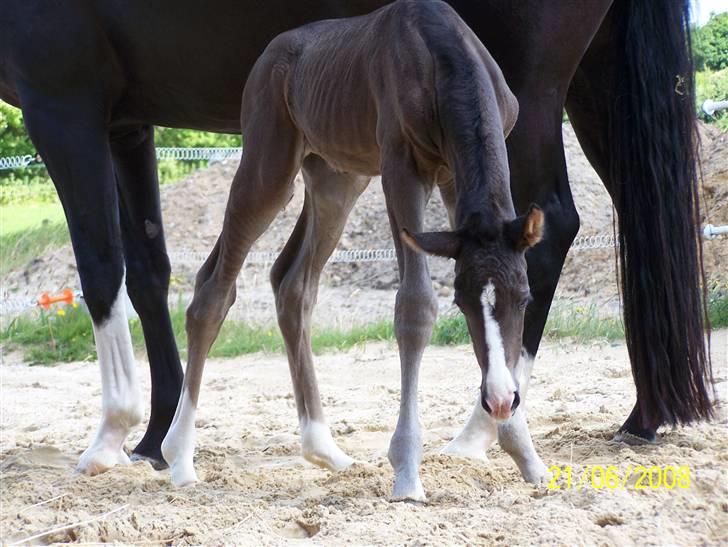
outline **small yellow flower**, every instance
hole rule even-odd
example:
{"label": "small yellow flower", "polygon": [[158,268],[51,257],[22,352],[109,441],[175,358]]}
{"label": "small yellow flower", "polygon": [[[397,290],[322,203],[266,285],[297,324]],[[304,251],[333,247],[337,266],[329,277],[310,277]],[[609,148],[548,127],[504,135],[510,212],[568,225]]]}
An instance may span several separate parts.
{"label": "small yellow flower", "polygon": [[79,307],[79,304],[78,303],[74,301],[72,304],[72,307],[75,309]]}
{"label": "small yellow flower", "polygon": [[57,310],[57,315],[61,316],[61,317],[66,315],[65,309],[61,308]]}
{"label": "small yellow flower", "polygon": [[272,337],[272,331],[269,330],[267,333],[268,338],[269,337]]}

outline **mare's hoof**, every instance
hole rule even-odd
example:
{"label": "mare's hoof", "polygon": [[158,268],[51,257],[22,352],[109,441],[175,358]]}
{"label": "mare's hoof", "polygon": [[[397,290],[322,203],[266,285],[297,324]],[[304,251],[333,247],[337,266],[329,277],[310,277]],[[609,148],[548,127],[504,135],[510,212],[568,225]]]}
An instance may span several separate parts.
{"label": "mare's hoof", "polygon": [[141,461],[145,461],[149,463],[154,470],[160,471],[168,468],[169,467],[166,461],[160,455],[159,458],[144,455],[139,453],[133,452],[130,457],[131,462]]}
{"label": "mare's hoof", "polygon": [[640,432],[643,434],[637,434],[622,430],[619,430],[613,437],[612,441],[617,442],[621,442],[632,446],[636,446],[656,443],[656,433],[649,431]]}

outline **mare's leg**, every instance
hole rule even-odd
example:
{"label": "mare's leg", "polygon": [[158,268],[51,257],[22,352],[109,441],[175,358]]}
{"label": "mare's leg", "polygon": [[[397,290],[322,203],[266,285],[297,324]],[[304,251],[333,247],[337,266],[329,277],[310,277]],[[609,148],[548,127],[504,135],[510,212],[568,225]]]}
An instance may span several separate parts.
{"label": "mare's leg", "polygon": [[124,269],[117,193],[106,125],[105,105],[102,94],[93,92],[94,85],[75,93],[71,92],[60,100],[25,88],[20,92],[25,122],[32,140],[47,166],[65,211],[84,295],[92,320],[102,381],[102,419],[93,442],[80,458],[77,470],[91,474],[102,472],[117,464],[129,461],[123,450],[123,444],[131,428],[141,421],[142,407],[125,307],[125,299],[123,287]]}
{"label": "mare's leg", "polygon": [[334,171],[320,157],[312,155],[304,160],[303,171],[306,182],[306,192],[303,210],[292,235],[272,269],[271,280],[275,294],[279,325],[286,344],[302,439],[302,456],[314,464],[334,470],[343,470],[354,461],[337,447],[325,422],[315,374],[311,346],[311,317],[317,296],[320,273],[339,240],[349,214],[355,202],[368,183],[369,178]]}
{"label": "mare's leg", "polygon": [[422,455],[422,441],[418,413],[417,387],[420,364],[424,350],[430,339],[437,312],[437,301],[433,290],[425,255],[417,252],[402,243],[400,234],[403,229],[416,233],[423,230],[423,213],[431,192],[431,186],[418,175],[412,161],[408,158],[386,157],[383,170],[383,184],[400,272],[400,285],[396,297],[394,325],[401,360],[401,394],[399,419],[391,441],[388,455],[395,472],[395,478],[392,499],[397,500],[406,499],[421,501],[426,499],[419,475],[419,467]]}
{"label": "mare's leg", "polygon": [[264,98],[253,108],[243,108],[249,115],[243,128],[246,150],[232,184],[228,200],[222,232],[213,250],[197,275],[194,297],[187,311],[188,360],[182,392],[171,427],[162,444],[162,452],[171,469],[171,479],[177,486],[197,481],[193,463],[194,441],[194,422],[205,359],[224,319],[235,298],[235,283],[243,262],[251,247],[293,195],[293,180],[301,164],[303,152],[303,138],[289,117],[286,106],[275,96],[269,100]]}
{"label": "mare's leg", "polygon": [[151,401],[151,413],[146,433],[135,449],[132,458],[150,459],[156,467],[165,465],[161,452],[161,443],[171,423],[179,397],[183,375],[169,314],[167,298],[170,274],[170,265],[166,249],[163,228],[152,126],[144,126],[130,129],[111,138],[111,146],[120,200],[120,215],[126,267],[126,281],[127,291],[139,316],[144,333],[152,380]]}

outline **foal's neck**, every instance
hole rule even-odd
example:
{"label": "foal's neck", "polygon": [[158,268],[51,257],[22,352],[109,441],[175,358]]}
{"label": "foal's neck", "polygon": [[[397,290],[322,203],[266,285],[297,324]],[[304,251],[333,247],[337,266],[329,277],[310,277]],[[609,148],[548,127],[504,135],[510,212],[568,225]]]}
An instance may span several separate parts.
{"label": "foal's neck", "polygon": [[494,225],[516,218],[510,190],[510,178],[505,141],[499,124],[495,127],[482,124],[471,134],[469,139],[459,139],[449,147],[448,162],[454,176],[456,199],[455,219],[457,228],[463,228],[467,224],[472,223],[474,217],[479,219],[479,223]]}

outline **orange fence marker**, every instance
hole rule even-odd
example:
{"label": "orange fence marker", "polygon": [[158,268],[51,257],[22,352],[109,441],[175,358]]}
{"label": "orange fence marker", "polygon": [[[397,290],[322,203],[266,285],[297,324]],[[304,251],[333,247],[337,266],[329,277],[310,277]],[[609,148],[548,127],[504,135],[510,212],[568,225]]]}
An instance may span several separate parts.
{"label": "orange fence marker", "polygon": [[56,295],[52,296],[47,293],[43,293],[38,299],[37,304],[45,309],[49,309],[51,305],[57,303],[61,302],[65,303],[69,305],[73,304],[74,300],[74,295],[72,290],[67,288],[60,295]]}

